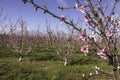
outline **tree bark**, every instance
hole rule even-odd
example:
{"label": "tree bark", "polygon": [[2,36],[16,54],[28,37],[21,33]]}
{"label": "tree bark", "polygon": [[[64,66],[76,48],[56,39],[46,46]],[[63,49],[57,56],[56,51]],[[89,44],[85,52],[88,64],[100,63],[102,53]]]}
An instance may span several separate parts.
{"label": "tree bark", "polygon": [[22,60],[22,56],[19,56],[19,62],[23,61]]}
{"label": "tree bark", "polygon": [[68,62],[67,58],[64,58],[64,66],[68,65],[67,64],[67,60]]}
{"label": "tree bark", "polygon": [[113,70],[113,80],[119,80],[119,70],[118,72],[119,68],[118,70],[119,62],[119,55],[110,55],[109,58],[109,64],[112,66]]}

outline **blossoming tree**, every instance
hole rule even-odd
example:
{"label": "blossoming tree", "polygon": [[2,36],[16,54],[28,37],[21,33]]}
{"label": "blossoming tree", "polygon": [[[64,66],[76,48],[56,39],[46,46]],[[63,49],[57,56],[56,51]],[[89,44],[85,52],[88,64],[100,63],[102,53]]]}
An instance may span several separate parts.
{"label": "blossoming tree", "polygon": [[36,48],[39,46],[39,33],[35,32],[37,33],[33,34],[32,33],[30,34],[27,28],[26,23],[26,22],[21,19],[20,18],[16,24],[10,23],[9,27],[10,29],[9,33],[8,34],[8,42],[7,40],[8,44],[7,45],[11,48],[13,52],[17,53],[19,58],[19,61],[22,61],[23,57],[27,55],[31,52]]}
{"label": "blossoming tree", "polygon": [[[60,7],[60,6],[57,8],[63,11],[65,10],[76,9],[78,10],[85,15],[84,20],[87,25],[86,28],[90,28],[89,29],[87,32],[82,26],[81,28],[75,25],[73,20],[68,20],[67,17],[63,16],[59,16],[54,13],[50,11],[46,5],[42,6],[39,5],[32,0],[23,0],[24,3],[28,2],[28,3],[32,4],[36,11],[39,9],[43,10],[45,14],[46,13],[47,13],[51,15],[55,18],[59,19],[60,21],[61,22],[71,26],[72,27],[76,30],[79,31],[79,36],[80,38],[84,43],[83,47],[80,48],[81,52],[83,52],[87,57],[87,53],[88,55],[90,51],[90,46],[92,46],[96,47],[96,51],[97,55],[106,60],[108,60],[108,62],[112,67],[113,72],[113,76],[114,80],[119,80],[120,78],[119,71],[120,67],[119,47],[118,43],[119,41],[120,23],[119,19],[114,19],[113,17],[115,14],[115,10],[120,0],[113,0],[113,5],[109,7],[112,7],[110,8],[108,13],[107,11],[109,4],[106,3],[104,6],[103,1],[104,0],[93,0],[95,1],[89,0],[74,0],[77,4],[73,5],[75,6],[67,7]],[[96,65],[95,70],[96,70],[96,74],[98,74],[99,69]],[[91,73],[90,76],[92,75]]]}
{"label": "blossoming tree", "polygon": [[3,46],[4,45],[5,47],[6,43],[6,37],[7,39],[6,30],[7,26],[5,25],[4,24],[7,18],[7,16],[4,12],[4,10],[1,6],[0,11],[0,46]]}
{"label": "blossoming tree", "polygon": [[74,48],[75,42],[76,41],[72,39],[73,37],[73,30],[75,29],[71,30],[69,28],[69,32],[70,34],[67,38],[66,35],[64,32],[59,31],[58,30],[56,34],[54,33],[55,32],[50,29],[50,24],[49,26],[47,22],[46,24],[48,36],[48,43],[50,47],[51,48],[52,48],[57,55],[64,61],[64,65],[65,67],[68,63],[69,58],[73,55],[75,54]]}

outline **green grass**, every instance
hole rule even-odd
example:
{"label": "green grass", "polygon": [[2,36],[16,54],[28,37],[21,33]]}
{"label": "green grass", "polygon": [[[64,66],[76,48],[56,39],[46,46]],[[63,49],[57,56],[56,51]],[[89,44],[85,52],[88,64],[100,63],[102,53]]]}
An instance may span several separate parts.
{"label": "green grass", "polygon": [[[24,58],[22,62],[18,62],[18,58],[15,53],[13,53],[9,50],[11,49],[1,47],[0,50],[0,80],[82,80],[82,75],[83,73],[89,75],[90,72],[94,72],[93,69],[94,66],[96,65],[102,68],[103,70],[110,71],[110,68],[106,62],[106,61],[103,60],[96,57],[97,58],[91,57],[93,56],[87,57],[83,56],[85,55],[78,54],[73,56],[69,59],[68,64],[67,66],[63,66],[64,62],[50,49],[48,47],[48,49],[44,46],[41,47],[37,49],[33,52],[28,55],[29,56],[24,57]],[[100,74],[94,77],[89,78],[89,80],[108,80],[109,77],[104,74],[101,74],[100,72]]]}

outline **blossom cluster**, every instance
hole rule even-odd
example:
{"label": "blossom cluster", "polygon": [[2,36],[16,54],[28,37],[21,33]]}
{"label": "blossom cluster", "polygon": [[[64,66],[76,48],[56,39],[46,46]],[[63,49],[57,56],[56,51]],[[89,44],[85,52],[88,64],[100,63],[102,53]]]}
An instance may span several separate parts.
{"label": "blossom cluster", "polygon": [[[97,42],[102,42],[103,39],[99,33],[95,32],[95,30],[92,30],[92,32],[89,36],[85,33],[87,32],[81,31],[80,30],[79,38],[84,42],[86,42],[88,38],[92,40],[96,43]],[[118,29],[112,29],[114,28],[107,26],[109,27],[105,28],[105,34],[106,32],[105,36],[110,37],[115,36],[119,31],[120,33],[120,30]],[[86,14],[84,18],[84,22],[85,20],[89,25],[90,26],[95,29],[97,27],[99,28],[97,28],[99,31],[100,26],[96,25],[92,20],[91,16],[88,14]],[[80,4],[75,4],[74,8],[78,10],[83,13],[86,13],[86,9],[85,6],[84,6]],[[97,55],[98,55],[102,58],[106,60],[108,57],[107,57],[105,49],[101,49],[103,50],[99,50],[97,51]],[[87,44],[85,45],[83,45],[80,50],[81,50],[82,53],[83,51],[84,55],[87,55],[89,52],[89,45]],[[108,20],[109,23],[115,25],[117,25],[119,27],[120,25],[120,21],[118,20],[117,20],[110,18],[112,19]],[[67,18],[66,17],[62,15],[60,18],[60,22],[63,23],[67,22]]]}

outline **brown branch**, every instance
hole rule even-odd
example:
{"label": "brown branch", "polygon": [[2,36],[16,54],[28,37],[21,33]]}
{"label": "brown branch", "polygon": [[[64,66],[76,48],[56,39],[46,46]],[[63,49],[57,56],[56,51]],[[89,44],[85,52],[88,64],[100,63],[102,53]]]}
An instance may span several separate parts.
{"label": "brown branch", "polygon": [[78,0],[76,0],[77,3],[81,5],[80,1]]}
{"label": "brown branch", "polygon": [[[37,6],[37,10],[39,8],[45,12],[43,13],[47,13],[51,15],[55,18],[59,19],[60,21],[61,18],[47,9],[44,8],[38,5],[32,1],[33,2],[31,2],[27,0],[26,1],[30,3],[36,8]],[[79,29],[75,26],[75,25],[71,23],[66,21],[65,23],[71,26],[75,29],[79,31],[81,30]]]}
{"label": "brown branch", "polygon": [[108,41],[107,37],[105,33],[105,28],[103,26],[102,20],[99,15],[95,10],[92,4],[91,0],[87,0],[89,6],[91,11],[94,16],[94,17],[97,21],[99,27],[98,28],[100,31],[102,35],[105,45],[109,46],[108,45]]}

